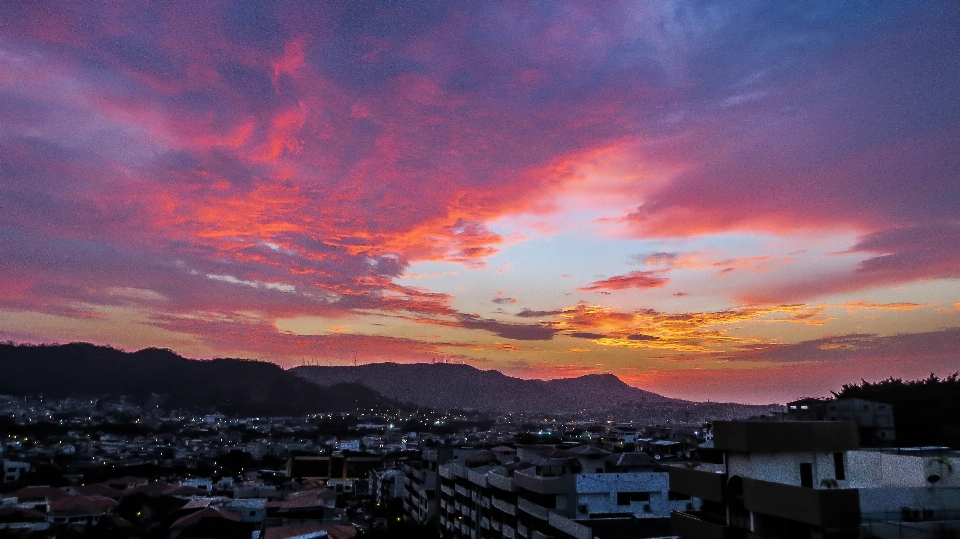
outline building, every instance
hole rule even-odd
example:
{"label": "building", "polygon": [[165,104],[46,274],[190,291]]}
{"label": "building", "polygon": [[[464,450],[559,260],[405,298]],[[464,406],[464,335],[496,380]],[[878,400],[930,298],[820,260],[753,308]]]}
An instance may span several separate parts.
{"label": "building", "polygon": [[382,505],[386,506],[391,500],[399,500],[403,498],[406,492],[405,476],[403,468],[392,468],[372,470],[368,473],[370,490],[375,503],[379,506]]}
{"label": "building", "polygon": [[30,469],[30,463],[8,460],[1,460],[0,464],[2,464],[2,477],[3,482],[12,482],[19,481],[22,474],[27,473]]}
{"label": "building", "polygon": [[671,516],[674,533],[682,538],[717,537],[787,537],[799,539],[855,538],[867,535],[892,539],[900,533],[905,522],[922,522],[931,529],[960,529],[960,506],[960,478],[954,476],[956,456],[917,454],[900,454],[896,451],[859,450],[857,424],[851,421],[789,421],[785,422],[715,422],[714,427],[714,447],[723,454],[723,464],[695,469],[676,467],[670,469],[670,489],[673,493],[702,499],[700,510],[675,512]]}
{"label": "building", "polygon": [[813,421],[824,420],[826,417],[826,407],[829,400],[816,398],[805,398],[796,401],[788,402],[786,406],[786,411],[787,415],[790,419],[802,421]]}
{"label": "building", "polygon": [[856,398],[846,398],[833,400],[808,398],[787,403],[786,416],[789,420],[808,421],[854,421],[858,428],[861,446],[890,446],[896,441],[893,405]]}
{"label": "building", "polygon": [[670,534],[670,511],[699,508],[699,501],[688,497],[669,494],[667,470],[650,456],[640,452],[612,453],[592,446],[580,446],[566,450],[544,447],[520,448],[515,456],[491,451],[474,451],[471,455],[439,465],[438,520],[442,530],[456,538],[558,539],[563,538],[592,539],[600,527],[614,534],[626,531],[633,537],[657,537]]}
{"label": "building", "polygon": [[860,434],[862,444],[874,446],[893,444],[896,439],[893,406],[888,404],[856,398],[845,398],[826,402],[825,419],[829,421],[856,421]]}

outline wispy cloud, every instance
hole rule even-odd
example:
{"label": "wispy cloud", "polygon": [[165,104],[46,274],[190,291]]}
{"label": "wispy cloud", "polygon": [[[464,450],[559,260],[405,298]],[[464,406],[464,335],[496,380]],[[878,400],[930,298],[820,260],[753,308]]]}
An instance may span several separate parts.
{"label": "wispy cloud", "polygon": [[595,281],[587,286],[578,288],[578,290],[587,291],[639,289],[659,288],[669,283],[669,279],[665,277],[660,277],[668,270],[651,270],[649,271],[634,271],[627,274],[616,276],[601,280]]}

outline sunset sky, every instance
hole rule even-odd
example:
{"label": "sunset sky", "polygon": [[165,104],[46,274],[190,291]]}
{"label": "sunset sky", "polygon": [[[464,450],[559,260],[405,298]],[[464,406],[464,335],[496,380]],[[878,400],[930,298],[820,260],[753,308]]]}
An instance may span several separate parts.
{"label": "sunset sky", "polygon": [[960,4],[952,0],[921,2],[714,2],[663,2],[0,2],[0,339],[36,343],[87,341],[128,350],[161,346],[193,358],[234,357],[265,359],[281,365],[451,361],[527,378],[552,378],[610,372],[633,385],[672,397],[764,403],[827,395],[845,382],[954,373],[960,364]]}

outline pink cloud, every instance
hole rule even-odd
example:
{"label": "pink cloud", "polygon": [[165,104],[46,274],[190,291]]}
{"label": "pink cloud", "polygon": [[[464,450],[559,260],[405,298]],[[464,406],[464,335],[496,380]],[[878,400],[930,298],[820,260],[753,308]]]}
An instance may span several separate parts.
{"label": "pink cloud", "polygon": [[615,276],[607,279],[596,281],[585,287],[578,288],[578,290],[587,291],[612,290],[641,289],[659,288],[669,283],[669,279],[661,276],[668,270],[650,270],[648,271],[634,271],[624,275]]}
{"label": "pink cloud", "polygon": [[[133,305],[156,314],[158,320],[194,313],[257,311],[266,318],[310,314],[333,318],[369,311],[522,339],[549,339],[553,329],[539,324],[512,324],[459,311],[452,296],[393,283],[413,262],[448,262],[479,269],[509,243],[491,223],[503,216],[559,212],[558,195],[574,193],[583,174],[617,180],[590,210],[618,204],[635,210],[614,222],[635,237],[663,239],[748,230],[783,236],[802,230],[855,232],[860,239],[849,251],[869,257],[852,272],[821,274],[742,294],[747,300],[773,303],[875,286],[958,277],[957,181],[958,132],[954,18],[925,11],[874,15],[897,22],[895,35],[859,33],[885,24],[857,24],[842,13],[829,21],[849,37],[835,43],[817,39],[828,25],[781,27],[785,6],[760,15],[750,28],[715,28],[699,18],[693,28],[671,14],[636,12],[636,6],[431,6],[422,12],[381,6],[236,4],[75,6],[59,8],[13,2],[0,5],[0,124],[0,226],[2,305],[86,317],[100,311],[78,305]],[[580,290],[601,291],[665,287],[665,269],[599,279]],[[743,258],[716,268],[762,270],[766,261]],[[680,270],[699,261],[664,257],[650,261]],[[107,294],[110,289],[143,289],[163,298]],[[195,324],[184,328],[213,340],[214,324]],[[696,30],[689,45],[672,42],[672,31]],[[921,78],[909,71],[915,57],[926,60]],[[739,39],[711,41],[734,30]]]}

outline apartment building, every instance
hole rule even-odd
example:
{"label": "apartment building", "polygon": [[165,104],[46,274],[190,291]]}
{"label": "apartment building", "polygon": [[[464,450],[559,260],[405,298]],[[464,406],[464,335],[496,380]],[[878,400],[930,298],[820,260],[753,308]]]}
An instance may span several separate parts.
{"label": "apartment building", "polygon": [[473,451],[463,450],[450,447],[442,447],[423,451],[420,459],[411,458],[404,465],[404,476],[405,492],[403,498],[403,507],[404,515],[420,524],[425,524],[438,516],[438,466],[451,460],[458,460]]}
{"label": "apartment building", "polygon": [[667,470],[654,459],[643,453],[612,453],[592,446],[581,446],[564,450],[547,447],[521,447],[514,455],[508,452],[476,451],[470,455],[438,466],[438,522],[443,530],[454,538],[558,539],[562,538],[593,539],[601,531],[635,537],[657,537],[670,534],[670,511],[699,509],[699,501],[690,497],[669,494]]}

